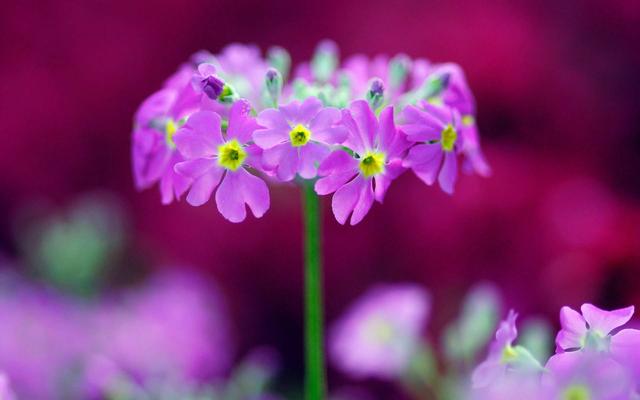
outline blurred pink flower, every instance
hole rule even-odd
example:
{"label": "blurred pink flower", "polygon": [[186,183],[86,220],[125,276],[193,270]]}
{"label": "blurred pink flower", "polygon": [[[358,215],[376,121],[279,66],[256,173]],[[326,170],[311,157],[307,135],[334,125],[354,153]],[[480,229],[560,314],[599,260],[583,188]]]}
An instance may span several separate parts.
{"label": "blurred pink flower", "polygon": [[336,366],[345,373],[356,378],[374,377],[392,379],[401,376],[420,347],[421,333],[428,319],[431,305],[429,294],[419,286],[411,284],[395,284],[374,287],[360,297],[332,327],[329,339],[329,350],[331,358]]}

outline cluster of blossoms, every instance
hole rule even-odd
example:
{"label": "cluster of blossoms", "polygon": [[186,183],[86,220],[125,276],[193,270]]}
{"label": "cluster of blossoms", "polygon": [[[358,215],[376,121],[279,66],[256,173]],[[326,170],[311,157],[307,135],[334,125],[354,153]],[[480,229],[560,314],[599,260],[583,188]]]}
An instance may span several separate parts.
{"label": "cluster of blossoms", "polygon": [[640,398],[640,329],[621,329],[631,318],[634,312],[634,306],[612,311],[602,310],[590,304],[583,304],[580,313],[568,307],[562,307],[560,314],[561,329],[556,338],[556,354],[549,358],[544,368],[525,347],[514,345],[517,335],[516,314],[511,311],[505,321],[501,323],[486,360],[475,369],[472,377],[474,398],[492,400],[518,397],[522,399],[597,400],[635,399]]}
{"label": "cluster of blossoms", "polygon": [[[467,296],[462,314],[443,333],[442,361],[435,358],[432,344],[424,334],[425,326],[431,312],[431,300],[428,292],[416,284],[393,284],[374,287],[356,301],[342,317],[334,323],[329,338],[329,353],[335,367],[355,379],[374,378],[395,381],[421,399],[426,394],[438,399],[504,400],[517,398],[524,400],[625,400],[640,399],[640,330],[624,328],[633,315],[634,307],[606,311],[585,303],[579,312],[564,306],[560,312],[561,329],[555,338],[556,352],[551,355],[553,338],[551,326],[527,323],[519,340],[516,325],[517,313],[510,311],[506,319],[498,323],[501,300],[492,286],[479,286]],[[488,354],[483,361],[476,363],[484,348],[488,343]]]}
{"label": "cluster of blossoms", "polygon": [[290,57],[283,48],[271,48],[264,59],[257,48],[235,44],[227,47],[219,54],[197,53],[164,83],[164,87],[144,101],[135,115],[132,154],[136,186],[141,189],[159,184],[164,204],[185,196],[189,205],[200,206],[214,196],[218,210],[228,221],[239,222],[245,219],[247,205],[255,217],[260,217],[270,208],[269,192],[265,181],[289,182],[293,180],[314,182],[316,194],[333,194],[332,208],[338,222],[356,224],[364,218],[375,200],[381,202],[392,181],[409,168],[429,186],[437,182],[444,192],[452,193],[457,179],[459,157],[465,170],[487,176],[490,171],[481,151],[475,120],[474,100],[462,71],[456,64],[432,64],[426,60],[399,55],[392,58],[353,56],[340,64],[336,44],[326,41],[319,45],[311,61],[301,65],[290,75]]}

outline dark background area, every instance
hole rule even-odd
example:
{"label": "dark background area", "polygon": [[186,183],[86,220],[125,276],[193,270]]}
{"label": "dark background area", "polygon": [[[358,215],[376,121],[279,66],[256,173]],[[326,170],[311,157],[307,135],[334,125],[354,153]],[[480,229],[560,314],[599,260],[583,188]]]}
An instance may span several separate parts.
{"label": "dark background area", "polygon": [[257,344],[273,344],[284,356],[285,368],[297,377],[302,364],[302,280],[300,195],[294,186],[272,187],[272,207],[264,218],[235,225],[223,220],[212,203],[197,209],[184,203],[162,206],[156,189],[137,194],[133,186],[130,158],[132,116],[140,102],[194,52],[202,48],[215,52],[231,42],[254,43],[264,50],[274,44],[289,49],[295,64],[310,57],[318,40],[329,37],[338,43],[343,55],[403,52],[437,62],[452,61],[463,66],[478,103],[478,121],[485,151],[494,171],[492,178],[463,177],[453,198],[420,183],[410,172],[394,182],[383,205],[378,204],[358,227],[340,227],[331,216],[328,198],[324,200],[327,318],[330,323],[353,299],[375,282],[416,281],[428,287],[435,297],[431,331],[436,333],[456,312],[464,292],[477,281],[496,281],[509,305],[526,314],[543,314],[555,320],[558,307],[590,301],[605,307],[640,304],[640,78],[640,1],[417,1],[317,2],[207,1],[178,1],[25,1],[4,3],[0,15],[0,122],[0,252],[10,257],[17,251],[12,232],[13,217],[25,204],[42,199],[62,207],[80,194],[100,189],[114,192],[122,198],[132,219],[132,235],[151,266],[190,264],[216,279],[228,298],[241,349]]}

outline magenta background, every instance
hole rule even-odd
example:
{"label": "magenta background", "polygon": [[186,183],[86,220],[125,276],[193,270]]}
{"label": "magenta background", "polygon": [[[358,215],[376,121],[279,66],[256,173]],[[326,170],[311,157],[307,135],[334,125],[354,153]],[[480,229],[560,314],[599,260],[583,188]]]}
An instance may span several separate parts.
{"label": "magenta background", "polygon": [[5,4],[0,15],[0,122],[0,252],[11,255],[15,252],[10,222],[19,207],[43,197],[62,206],[78,194],[97,189],[113,190],[123,197],[133,218],[135,238],[156,265],[193,264],[217,279],[229,298],[242,349],[257,344],[274,344],[285,356],[285,367],[296,370],[301,366],[301,233],[298,191],[292,187],[273,187],[271,209],[264,218],[234,225],[222,220],[212,203],[197,209],[184,204],[162,207],[157,190],[138,193],[134,191],[129,157],[131,120],[137,105],[195,51],[204,48],[216,52],[230,42],[250,42],[261,46],[280,45],[290,49],[295,62],[308,58],[318,40],[329,37],[337,41],[344,55],[404,52],[436,61],[455,61],[464,67],[478,103],[478,121],[489,161],[495,170],[493,178],[463,177],[453,198],[422,184],[409,172],[391,186],[385,205],[376,205],[363,223],[354,228],[340,226],[330,217],[328,197],[324,202],[327,317],[331,322],[351,300],[375,282],[417,280],[434,293],[433,331],[454,315],[462,294],[476,281],[497,281],[510,305],[525,314],[540,313],[554,317],[560,305],[591,301],[603,306],[640,305],[640,132],[639,127],[640,3],[636,1],[573,1],[511,2],[462,1],[268,2],[243,0],[214,2],[192,0],[176,2],[26,1]]}

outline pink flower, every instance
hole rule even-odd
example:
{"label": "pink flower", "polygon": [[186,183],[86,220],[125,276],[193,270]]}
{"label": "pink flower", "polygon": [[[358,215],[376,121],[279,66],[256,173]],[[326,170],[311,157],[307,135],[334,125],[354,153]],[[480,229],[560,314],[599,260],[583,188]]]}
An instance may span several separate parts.
{"label": "pink flower", "polygon": [[352,103],[349,109],[343,111],[343,124],[348,128],[348,137],[344,145],[354,153],[337,149],[320,166],[318,174],[323,177],[316,182],[315,189],[319,195],[334,193],[332,200],[332,207],[335,218],[340,224],[344,224],[351,215],[351,225],[355,225],[363,219],[370,209],[374,199],[381,203],[392,180],[399,176],[405,170],[402,164],[401,157],[408,146],[403,134],[396,129],[393,114],[393,106],[383,109],[378,120],[365,100],[357,100]]}
{"label": "pink flower", "polygon": [[337,108],[329,107],[323,107],[321,101],[314,97],[309,97],[302,103],[295,101],[278,109],[266,109],[259,114],[257,120],[260,125],[265,127],[254,132],[253,137],[256,144],[264,149],[263,160],[265,168],[275,171],[276,176],[283,181],[290,181],[298,174],[305,179],[311,179],[316,176],[318,166],[330,153],[330,145],[340,144],[346,139],[347,131],[345,127],[339,124],[341,119],[341,113]]}
{"label": "pink flower", "polygon": [[201,111],[192,115],[181,129],[176,133],[174,138],[177,148],[186,160],[175,165],[175,172],[193,181],[187,197],[187,202],[194,206],[199,206],[207,202],[216,189],[215,198],[218,210],[227,219],[232,222],[242,222],[246,216],[246,205],[248,205],[255,217],[261,217],[269,209],[269,195],[267,185],[263,180],[248,172],[246,168],[258,168],[260,151],[255,145],[249,145],[253,131],[258,128],[256,121],[249,114],[251,109],[248,101],[240,100],[231,106],[228,128],[224,137],[222,132],[220,115],[211,111]]}
{"label": "pink flower", "polygon": [[180,120],[186,117],[198,109],[201,96],[194,91],[190,83],[193,72],[191,67],[185,66],[166,81],[164,88],[155,93],[145,100],[136,113],[132,149],[133,171],[136,187],[140,190],[148,188],[159,182],[163,205],[167,204],[180,197],[188,189],[190,182],[188,178],[179,175],[174,172],[174,164],[184,160],[176,150],[173,136],[178,128]]}
{"label": "pink flower", "polygon": [[423,101],[419,107],[408,105],[403,112],[405,124],[401,126],[401,130],[406,133],[408,140],[416,143],[410,150],[403,163],[405,167],[411,168],[419,178],[429,185],[433,184],[437,179],[442,190],[449,194],[453,194],[458,172],[457,158],[462,148],[461,122],[459,113],[452,108],[436,106]]}

